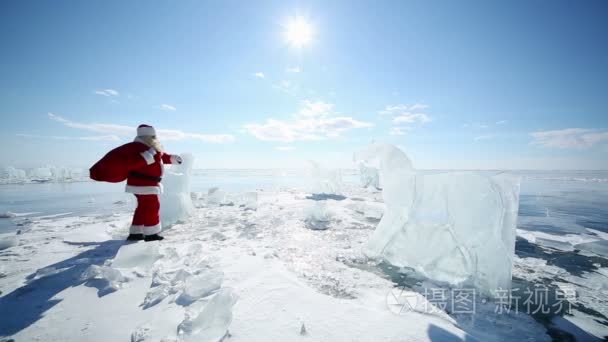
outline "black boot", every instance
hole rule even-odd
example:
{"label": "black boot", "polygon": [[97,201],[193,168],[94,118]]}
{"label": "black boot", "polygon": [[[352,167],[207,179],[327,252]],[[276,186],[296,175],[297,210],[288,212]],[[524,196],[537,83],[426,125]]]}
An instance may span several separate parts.
{"label": "black boot", "polygon": [[154,234],[150,235],[146,235],[145,234],[144,239],[146,242],[155,241],[159,241],[164,239],[164,237],[157,234]]}
{"label": "black boot", "polygon": [[137,241],[144,240],[144,235],[142,234],[129,234],[128,238],[127,236],[127,241]]}

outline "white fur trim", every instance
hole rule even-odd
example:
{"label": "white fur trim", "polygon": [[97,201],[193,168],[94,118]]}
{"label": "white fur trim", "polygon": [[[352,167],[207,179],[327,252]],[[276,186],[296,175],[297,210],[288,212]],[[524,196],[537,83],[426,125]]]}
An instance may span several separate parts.
{"label": "white fur trim", "polygon": [[171,159],[171,164],[180,164],[182,163],[182,159],[181,156],[177,155],[171,155],[170,161]]}
{"label": "white fur trim", "polygon": [[131,225],[129,231],[130,234],[142,234],[144,226],[142,225]]}
{"label": "white fur trim", "polygon": [[149,151],[151,150],[146,150],[148,151],[141,152],[140,154],[146,161],[147,165],[153,164],[155,161],[154,157],[155,153],[154,154]]}
{"label": "white fur trim", "polygon": [[162,192],[162,187],[159,183],[159,186],[142,186],[126,185],[126,187],[125,192],[140,195],[160,195]]}
{"label": "white fur trim", "polygon": [[156,134],[154,127],[138,127],[137,130],[137,135],[140,136],[155,136]]}
{"label": "white fur trim", "polygon": [[162,229],[161,223],[158,224],[153,226],[145,226],[143,227],[143,231],[144,235],[149,235],[158,234]]}

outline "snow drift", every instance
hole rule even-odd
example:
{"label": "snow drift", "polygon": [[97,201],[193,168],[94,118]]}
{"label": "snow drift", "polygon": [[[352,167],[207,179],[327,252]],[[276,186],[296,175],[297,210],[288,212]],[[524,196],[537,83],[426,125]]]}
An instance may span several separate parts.
{"label": "snow drift", "polygon": [[496,289],[510,289],[515,243],[515,232],[519,198],[519,178],[502,174],[487,176],[472,172],[449,172],[438,174],[423,174],[414,169],[410,160],[402,151],[392,145],[375,143],[354,155],[356,161],[379,162],[381,180],[386,211],[369,241],[365,251],[367,257],[382,258],[396,266],[412,268],[430,279],[460,286],[474,286],[486,294],[492,294]]}

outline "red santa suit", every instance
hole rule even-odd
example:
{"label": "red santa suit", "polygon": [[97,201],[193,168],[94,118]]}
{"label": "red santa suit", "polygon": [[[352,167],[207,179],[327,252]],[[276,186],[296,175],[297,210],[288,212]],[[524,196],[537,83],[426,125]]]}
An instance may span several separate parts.
{"label": "red santa suit", "polygon": [[127,162],[130,170],[126,186],[126,192],[134,194],[138,201],[130,230],[130,234],[139,234],[150,235],[157,234],[161,231],[160,216],[159,214],[160,208],[159,196],[162,192],[162,187],[161,180],[163,173],[163,164],[170,164],[181,163],[181,157],[158,151],[147,145],[141,136],[154,136],[155,134],[153,127],[145,125],[141,125],[138,129],[138,137],[132,142],[119,147],[125,155],[129,156]]}

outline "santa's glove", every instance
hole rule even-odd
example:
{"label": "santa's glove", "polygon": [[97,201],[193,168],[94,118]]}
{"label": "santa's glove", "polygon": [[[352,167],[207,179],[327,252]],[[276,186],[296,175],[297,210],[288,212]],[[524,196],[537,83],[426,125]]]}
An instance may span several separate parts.
{"label": "santa's glove", "polygon": [[171,155],[171,160],[172,164],[182,164],[183,160],[181,156],[177,155]]}
{"label": "santa's glove", "polygon": [[150,148],[150,149],[141,153],[142,157],[145,159],[147,164],[149,165],[154,163],[155,162],[155,158],[154,158],[157,152],[154,148]]}

